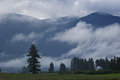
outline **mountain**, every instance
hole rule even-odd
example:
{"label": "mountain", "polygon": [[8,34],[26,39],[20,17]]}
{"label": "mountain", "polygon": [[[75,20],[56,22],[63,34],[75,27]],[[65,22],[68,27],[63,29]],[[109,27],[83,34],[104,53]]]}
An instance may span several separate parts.
{"label": "mountain", "polygon": [[93,25],[95,29],[98,28],[104,27],[105,26],[110,25],[114,23],[120,23],[120,17],[111,15],[106,13],[100,13],[96,12],[84,17],[78,18],[80,17],[64,17],[56,19],[52,19],[40,20],[36,18],[24,15],[18,14],[8,14],[0,15],[0,62],[2,62],[17,58],[22,57],[27,53],[31,44],[34,43],[36,44],[38,50],[42,56],[47,56],[58,57],[70,50],[76,47],[76,45],[70,45],[64,42],[55,41],[51,40],[51,38],[60,32],[64,32],[64,31],[74,27],[81,21],[83,21],[85,22]]}
{"label": "mountain", "polygon": [[94,25],[92,26],[97,26],[95,28],[103,27],[106,26],[116,23],[120,23],[120,17],[111,15],[112,14],[105,13],[95,12],[97,13],[93,13],[87,16],[80,18],[80,21],[86,21],[84,22]]}

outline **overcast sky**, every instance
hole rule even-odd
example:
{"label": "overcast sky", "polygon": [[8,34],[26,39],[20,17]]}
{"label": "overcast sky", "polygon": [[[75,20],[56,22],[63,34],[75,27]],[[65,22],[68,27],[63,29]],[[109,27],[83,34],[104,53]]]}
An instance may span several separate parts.
{"label": "overcast sky", "polygon": [[93,12],[99,11],[100,12],[107,12],[115,15],[119,15],[120,17],[120,4],[119,6],[120,0],[0,0],[0,14],[7,13],[16,13],[23,14],[35,17],[40,19],[61,17],[62,16],[84,16]]}

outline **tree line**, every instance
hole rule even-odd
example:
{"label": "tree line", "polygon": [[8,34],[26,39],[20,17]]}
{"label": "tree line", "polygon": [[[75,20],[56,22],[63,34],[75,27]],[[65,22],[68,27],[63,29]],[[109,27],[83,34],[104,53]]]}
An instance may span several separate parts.
{"label": "tree line", "polygon": [[[115,57],[111,59],[109,59],[106,57],[105,59],[99,58],[101,59],[96,59],[94,62],[93,58],[85,59],[77,57],[73,57],[73,59],[72,59],[70,64],[70,68],[67,68],[65,64],[63,63],[60,64],[59,71],[57,72],[62,73],[69,73],[67,72],[72,73],[86,71],[92,71],[101,70],[115,72],[120,72],[120,57]],[[27,67],[24,67],[22,72],[29,72],[33,74],[37,74],[41,72],[41,67],[39,59],[41,59],[41,57],[40,57],[36,48],[34,44],[32,45],[31,46],[29,50],[29,53],[27,54],[28,58],[27,60],[28,64]],[[54,68],[54,63],[51,62],[49,67],[48,70],[49,73],[54,73],[56,72]]]}
{"label": "tree line", "polygon": [[79,71],[77,70],[82,71],[86,71],[91,70],[92,71],[97,69],[98,67],[98,70],[101,70],[115,72],[120,72],[120,57],[115,57],[109,60],[107,57],[105,59],[99,58],[101,59],[96,59],[95,61],[91,58],[88,59],[88,60],[76,57],[74,57],[71,61],[71,66],[70,70],[74,72],[75,71]]}

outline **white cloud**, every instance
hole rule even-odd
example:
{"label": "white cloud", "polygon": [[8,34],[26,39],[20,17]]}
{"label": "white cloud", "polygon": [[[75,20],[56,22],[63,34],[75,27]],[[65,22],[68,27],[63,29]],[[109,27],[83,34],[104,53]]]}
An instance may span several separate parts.
{"label": "white cloud", "polygon": [[23,58],[19,58],[10,60],[5,62],[0,62],[0,67],[9,68],[23,68],[21,67],[26,66],[26,59],[28,58],[24,57]]}
{"label": "white cloud", "polygon": [[40,39],[45,35],[43,34],[42,34],[38,33],[40,34],[33,32],[32,32],[28,34],[19,33],[15,35],[12,37],[12,41],[25,41],[25,42],[33,40],[32,41],[39,39]]}
{"label": "white cloud", "polygon": [[64,42],[68,42],[70,44],[79,44],[75,47],[77,48],[74,48],[69,51],[65,54],[64,53],[63,57],[66,56],[74,56],[85,57],[89,58],[87,57],[92,57],[96,59],[97,58],[103,57],[107,57],[120,56],[119,54],[120,52],[120,26],[119,24],[115,24],[108,26],[107,26],[103,28],[95,29],[97,30],[91,29],[94,27],[89,24],[83,23],[85,22],[80,22],[77,26],[68,30],[64,32],[59,33],[54,37],[51,39],[60,41]]}
{"label": "white cloud", "polygon": [[120,0],[109,0],[111,1],[105,0],[11,0],[13,1],[9,0],[0,0],[0,13],[19,13],[23,14],[28,15],[42,19],[47,18],[59,17],[64,16],[84,16],[91,13],[92,12],[98,11],[103,12],[107,12],[112,14],[119,15],[120,11],[119,6],[120,8],[119,2],[120,4]]}
{"label": "white cloud", "polygon": [[[85,42],[87,39],[87,41],[93,36],[91,27],[93,27],[89,24],[85,24],[83,21],[83,23],[79,23],[78,26],[73,28],[69,30],[67,30],[63,33],[60,33],[56,35],[53,39],[54,40],[66,41],[70,43],[81,43]],[[89,29],[89,30],[88,31],[88,29]],[[77,35],[79,36],[76,36]],[[82,42],[80,42],[80,41],[81,41]]]}

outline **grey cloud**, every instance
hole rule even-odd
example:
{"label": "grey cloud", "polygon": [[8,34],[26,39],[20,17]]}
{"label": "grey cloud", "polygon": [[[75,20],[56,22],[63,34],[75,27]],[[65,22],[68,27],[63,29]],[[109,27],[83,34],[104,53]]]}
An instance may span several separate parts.
{"label": "grey cloud", "polygon": [[120,9],[119,10],[120,4],[119,6],[120,1],[118,0],[109,0],[111,1],[105,0],[11,0],[13,1],[9,0],[1,0],[0,3],[0,11],[1,9],[0,13],[2,14],[3,13],[18,13],[28,15],[42,19],[47,18],[59,17],[66,16],[84,16],[91,13],[92,12],[98,11],[103,12],[107,12],[115,15],[119,15],[120,17],[119,13]]}
{"label": "grey cloud", "polygon": [[4,51],[2,52],[0,52],[0,57],[3,58],[1,57],[6,57],[10,55],[6,54],[6,52]]}

